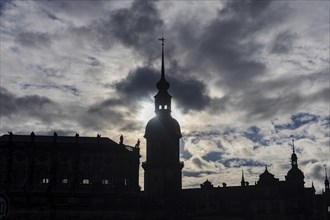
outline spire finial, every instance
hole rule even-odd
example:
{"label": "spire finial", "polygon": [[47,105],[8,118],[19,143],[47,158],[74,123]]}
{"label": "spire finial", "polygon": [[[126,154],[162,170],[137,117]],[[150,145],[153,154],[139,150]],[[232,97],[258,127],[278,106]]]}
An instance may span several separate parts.
{"label": "spire finial", "polygon": [[162,48],[164,45],[165,38],[163,37],[158,40],[162,41]]}
{"label": "spire finial", "polygon": [[244,171],[242,169],[242,175],[241,186],[245,186],[246,184],[245,185],[244,175]]}
{"label": "spire finial", "polygon": [[165,79],[165,75],[164,62],[164,46],[165,38],[163,37],[159,39],[157,40],[159,40],[163,43],[161,43],[162,47],[162,59],[161,74],[161,79]]}
{"label": "spire finial", "polygon": [[294,139],[292,139],[292,143],[293,153],[295,153],[294,143]]}
{"label": "spire finial", "polygon": [[324,165],[325,171],[325,175],[326,181],[328,179],[327,176],[327,169],[326,165]]}

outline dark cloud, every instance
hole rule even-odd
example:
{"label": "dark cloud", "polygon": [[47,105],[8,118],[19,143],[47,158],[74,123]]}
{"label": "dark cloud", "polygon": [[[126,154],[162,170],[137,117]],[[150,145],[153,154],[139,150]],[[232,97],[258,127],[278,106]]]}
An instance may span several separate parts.
{"label": "dark cloud", "polygon": [[38,65],[33,65],[33,71],[41,75],[41,76],[52,77],[58,78],[63,77],[63,73],[62,72],[59,68],[49,67]]}
{"label": "dark cloud", "polygon": [[132,47],[144,55],[148,56],[158,56],[159,52],[155,46],[149,42],[155,42],[158,36],[163,33],[162,29],[164,24],[156,7],[154,2],[152,1],[136,0],[138,1],[134,1],[130,8],[120,9],[111,15],[110,22],[111,31],[114,36],[122,43],[126,46]]}
{"label": "dark cloud", "polygon": [[9,6],[7,5],[11,3],[11,0],[3,0],[1,1],[0,2],[0,17],[2,15],[6,8],[7,7]]}
{"label": "dark cloud", "polygon": [[207,163],[200,158],[196,157],[193,157],[195,158],[191,158],[193,159],[191,160],[193,164],[197,166],[199,169],[204,169],[202,168],[207,167]]}
{"label": "dark cloud", "polygon": [[88,58],[88,64],[91,66],[96,67],[101,65],[101,62],[95,57],[90,56],[86,57]]}
{"label": "dark cloud", "polygon": [[278,130],[288,129],[291,130],[297,129],[302,126],[310,123],[314,123],[318,121],[320,117],[321,116],[319,116],[304,112],[300,112],[302,113],[298,113],[291,116],[291,122],[286,124],[283,124],[275,125],[275,129]]}
{"label": "dark cloud", "polygon": [[324,167],[320,164],[314,164],[312,167],[310,174],[312,180],[313,179],[319,179],[323,180],[325,177],[324,171]]}
{"label": "dark cloud", "polygon": [[291,51],[293,47],[293,44],[296,37],[297,39],[297,35],[294,34],[289,31],[284,31],[280,33],[275,37],[274,41],[271,46],[271,53],[281,54],[285,54]]}
{"label": "dark cloud", "polygon": [[221,162],[224,166],[228,168],[229,167],[234,167],[249,166],[251,167],[264,166],[265,164],[261,162],[255,160],[249,159],[235,158],[231,158],[229,159],[225,159],[221,160]]}
{"label": "dark cloud", "polygon": [[259,147],[260,146],[267,146],[269,144],[269,140],[266,140],[264,136],[261,131],[261,129],[256,126],[252,126],[247,129],[247,130],[243,132],[243,136],[251,140],[255,144],[255,148]]}
{"label": "dark cloud", "polygon": [[[76,117],[79,124],[84,127],[90,129],[96,130],[111,129],[117,128],[124,131],[132,131],[140,129],[145,125],[140,124],[140,122],[136,121],[135,115],[138,104],[129,102],[127,100],[118,98],[110,98],[99,102],[95,103],[88,107],[88,109],[80,114]],[[132,109],[132,111],[124,111],[121,109],[128,109],[126,110]]]}
{"label": "dark cloud", "polygon": [[16,42],[17,42],[22,46],[34,48],[49,47],[51,43],[51,39],[49,35],[45,33],[33,32],[20,32],[16,37]]}
{"label": "dark cloud", "polygon": [[59,117],[60,107],[55,103],[46,97],[35,95],[29,95],[18,97],[11,93],[5,88],[1,87],[0,90],[0,95],[1,103],[0,107],[1,117],[8,117],[16,115],[20,115],[24,117],[30,117],[38,119],[44,122],[50,123],[54,117]]}
{"label": "dark cloud", "polygon": [[[230,91],[230,93],[226,94],[221,98],[216,98],[212,99],[210,107],[210,112],[226,112],[238,109],[242,109],[245,115],[243,119],[250,122],[256,119],[273,119],[275,115],[288,114],[292,114],[292,112],[297,112],[302,111],[302,108],[306,108],[306,102],[310,106],[320,103],[330,103],[330,89],[328,86],[329,79],[328,70],[324,70],[308,75],[303,75],[298,77],[294,75],[289,75],[260,83],[255,82],[251,87],[247,88],[243,91]],[[308,85],[307,89],[316,85],[318,85],[318,89],[310,93],[306,93],[306,85]],[[273,94],[271,97],[264,94]]]}
{"label": "dark cloud", "polygon": [[191,110],[201,111],[202,110],[210,104],[211,98],[209,97],[207,87],[205,83],[193,78],[188,78],[182,77],[181,79],[179,74],[177,74],[178,78],[173,78],[173,81],[171,81],[172,77],[169,77],[169,82],[170,82],[175,100],[178,104],[179,109],[180,108],[186,113]]}
{"label": "dark cloud", "polygon": [[237,90],[241,91],[253,85],[255,78],[265,73],[266,65],[260,61],[252,58],[255,55],[259,53],[264,46],[256,42],[253,36],[257,36],[258,33],[268,28],[271,23],[279,22],[280,19],[273,15],[268,15],[266,10],[269,10],[272,1],[230,1],[218,12],[218,16],[210,21],[204,28],[198,27],[200,34],[195,34],[191,30],[192,22],[185,21],[175,25],[175,31],[180,32],[177,35],[179,42],[186,42],[180,46],[189,46],[184,50],[193,50],[189,58],[194,63],[189,67],[195,70],[204,72],[207,70],[217,75],[216,80],[220,79],[219,84],[222,88],[229,90]]}
{"label": "dark cloud", "polygon": [[201,157],[203,158],[203,159],[207,161],[215,161],[213,162],[220,160],[223,153],[217,152],[211,152]]}
{"label": "dark cloud", "polygon": [[[171,72],[176,69],[171,69],[170,68],[171,75],[166,74],[166,77],[170,84],[169,93],[175,97],[174,101],[178,103],[178,107],[184,112],[187,112],[191,110],[202,110],[209,104],[210,100],[206,86],[203,82],[193,78],[186,78],[182,76],[178,73]],[[149,98],[151,95],[155,95],[157,93],[156,84],[160,77],[160,72],[151,67],[142,67],[130,72],[126,79],[116,83],[115,87],[118,93],[122,95],[125,99],[134,100],[140,100],[145,98]]]}
{"label": "dark cloud", "polygon": [[24,90],[26,89],[33,88],[42,89],[46,90],[53,89],[59,90],[66,94],[70,93],[71,94],[75,96],[79,96],[80,94],[80,90],[74,86],[68,85],[56,85],[52,84],[48,85],[46,84],[42,85],[34,84],[22,84],[21,86]]}
{"label": "dark cloud", "polygon": [[152,94],[156,94],[156,84],[160,77],[160,73],[151,67],[140,67],[130,72],[126,78],[121,81],[117,82],[115,85],[115,87],[118,93],[123,95],[126,99],[135,100],[137,100],[145,98],[151,96]]}

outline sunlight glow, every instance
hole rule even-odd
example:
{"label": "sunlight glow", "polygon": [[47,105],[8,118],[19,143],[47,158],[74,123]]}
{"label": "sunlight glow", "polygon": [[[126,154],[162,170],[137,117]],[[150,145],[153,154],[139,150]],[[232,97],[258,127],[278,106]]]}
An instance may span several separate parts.
{"label": "sunlight glow", "polygon": [[155,103],[147,101],[149,102],[143,102],[142,101],[141,106],[143,106],[140,110],[138,114],[138,120],[144,123],[146,123],[155,116],[154,108],[154,104]]}

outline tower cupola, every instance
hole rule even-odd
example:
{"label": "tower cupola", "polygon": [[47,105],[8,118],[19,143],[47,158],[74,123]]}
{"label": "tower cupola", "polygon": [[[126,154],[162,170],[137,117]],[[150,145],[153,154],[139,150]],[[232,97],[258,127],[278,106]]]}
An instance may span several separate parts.
{"label": "tower cupola", "polygon": [[303,188],[304,182],[304,175],[302,171],[298,168],[298,158],[295,152],[294,139],[292,139],[292,150],[293,152],[291,156],[291,169],[290,169],[285,177],[287,182],[291,184],[295,184],[297,186],[302,186]]}
{"label": "tower cupola", "polygon": [[155,111],[157,116],[169,116],[171,112],[171,100],[172,96],[169,94],[167,90],[169,89],[170,85],[167,81],[165,77],[164,57],[164,43],[165,39],[161,37],[160,41],[162,41],[162,54],[161,73],[161,77],[159,81],[157,82],[156,86],[158,90],[158,93],[154,96],[155,100]]}

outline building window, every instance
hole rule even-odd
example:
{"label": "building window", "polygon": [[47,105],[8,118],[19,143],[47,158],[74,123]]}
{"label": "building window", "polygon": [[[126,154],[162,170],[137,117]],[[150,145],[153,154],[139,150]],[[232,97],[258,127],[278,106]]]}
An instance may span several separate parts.
{"label": "building window", "polygon": [[89,179],[83,179],[82,184],[90,184]]}
{"label": "building window", "polygon": [[42,183],[44,184],[48,184],[49,183],[49,179],[48,178],[44,178],[43,180],[42,178]]}
{"label": "building window", "polygon": [[163,106],[159,105],[159,109],[162,109],[162,107]]}
{"label": "building window", "polygon": [[63,179],[62,182],[64,184],[68,184],[68,179]]}
{"label": "building window", "polygon": [[106,180],[102,180],[102,184],[109,184],[109,180],[105,179]]}
{"label": "building window", "polygon": [[164,109],[167,109],[167,105],[166,106],[165,104]]}
{"label": "building window", "polygon": [[124,180],[124,185],[127,186],[128,181],[126,177]]}

